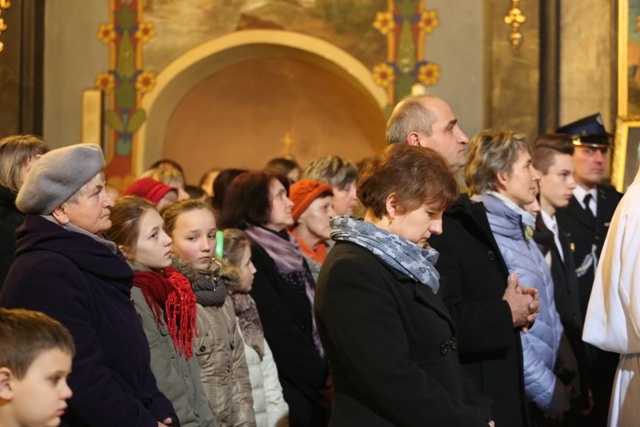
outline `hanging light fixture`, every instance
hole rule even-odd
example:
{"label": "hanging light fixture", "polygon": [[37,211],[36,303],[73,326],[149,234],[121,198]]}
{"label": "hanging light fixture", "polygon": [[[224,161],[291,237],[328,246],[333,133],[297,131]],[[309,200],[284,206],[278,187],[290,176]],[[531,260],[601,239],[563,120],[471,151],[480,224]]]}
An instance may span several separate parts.
{"label": "hanging light fixture", "polygon": [[[7,26],[4,21],[2,17],[2,11],[8,9],[11,5],[10,1],[8,0],[0,0],[0,35],[5,31],[7,30]],[[2,52],[4,47],[4,45],[1,40],[0,43],[0,52]]]}
{"label": "hanging light fixture", "polygon": [[518,50],[520,45],[522,42],[523,36],[520,31],[520,27],[526,20],[526,16],[524,15],[519,7],[520,0],[511,0],[511,8],[508,12],[504,19],[506,24],[511,26],[511,33],[509,34],[509,38],[514,52]]}

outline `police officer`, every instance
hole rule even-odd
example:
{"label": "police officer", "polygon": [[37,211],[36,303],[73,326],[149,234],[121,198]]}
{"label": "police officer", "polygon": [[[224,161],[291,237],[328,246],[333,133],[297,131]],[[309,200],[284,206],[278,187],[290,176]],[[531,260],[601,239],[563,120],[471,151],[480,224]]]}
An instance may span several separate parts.
{"label": "police officer", "polygon": [[[572,157],[575,170],[574,176],[576,185],[568,206],[558,210],[556,215],[559,227],[569,235],[578,278],[579,296],[579,303],[583,319],[585,315],[597,265],[611,219],[622,195],[611,186],[601,183],[606,167],[606,159],[612,136],[606,132],[600,113],[596,113],[561,127],[556,132],[569,135],[572,139],[575,149]],[[606,425],[607,414],[610,394],[618,356],[612,353],[605,352],[588,345],[588,356],[593,378],[593,389],[595,405],[590,417],[591,422],[582,425]]]}

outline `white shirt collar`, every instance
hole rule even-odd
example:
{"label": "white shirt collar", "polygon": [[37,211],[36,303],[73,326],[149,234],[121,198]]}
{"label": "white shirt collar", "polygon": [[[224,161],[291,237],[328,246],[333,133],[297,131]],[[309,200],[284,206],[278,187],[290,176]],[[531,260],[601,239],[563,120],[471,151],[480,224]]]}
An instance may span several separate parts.
{"label": "white shirt collar", "polygon": [[597,210],[597,187],[588,191],[579,185],[577,185],[572,191],[574,196],[582,208],[585,210],[584,199],[587,194],[592,194],[592,201],[593,205]]}
{"label": "white shirt collar", "polygon": [[[539,213],[541,213],[543,221],[548,230],[549,230],[553,233],[555,245],[557,249],[562,260],[564,261],[564,255],[561,243],[559,237],[559,229],[557,223],[556,217],[555,215],[552,217],[543,210]],[[548,264],[551,264],[550,260],[548,260]]]}
{"label": "white shirt collar", "polygon": [[547,213],[543,210],[542,209],[540,213],[541,213],[543,221],[547,229],[548,229],[554,232],[554,236],[556,233],[557,227],[557,223],[555,215],[552,217]]}

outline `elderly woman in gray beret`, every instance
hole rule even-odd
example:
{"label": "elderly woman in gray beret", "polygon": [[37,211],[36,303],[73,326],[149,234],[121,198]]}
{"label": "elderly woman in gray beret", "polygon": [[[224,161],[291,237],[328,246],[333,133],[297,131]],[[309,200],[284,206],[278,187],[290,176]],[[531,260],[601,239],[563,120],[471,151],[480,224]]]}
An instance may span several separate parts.
{"label": "elderly woman in gray beret", "polygon": [[158,390],[150,368],[149,350],[143,330],[130,298],[133,274],[114,243],[101,236],[112,225],[108,215],[113,202],[106,192],[103,170],[105,163],[103,153],[97,145],[79,144],[54,150],[44,155],[34,164],[16,198],[16,207],[26,214],[25,222],[16,232],[16,259],[9,272],[0,296],[0,305],[41,311],[60,321],[72,334],[77,350],[72,367],[73,374],[68,381],[74,393],[62,422],[71,426],[131,426],[158,427],[177,424],[177,418],[170,402]]}

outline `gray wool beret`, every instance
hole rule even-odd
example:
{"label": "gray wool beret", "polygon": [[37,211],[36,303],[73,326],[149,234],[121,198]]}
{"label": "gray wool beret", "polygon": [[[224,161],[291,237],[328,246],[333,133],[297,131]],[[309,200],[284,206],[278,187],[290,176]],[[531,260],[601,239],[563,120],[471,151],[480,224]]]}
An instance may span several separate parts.
{"label": "gray wool beret", "polygon": [[86,183],[96,176],[105,166],[105,161],[101,148],[94,144],[79,144],[53,150],[45,154],[34,163],[17,195],[16,206],[22,212],[34,214],[50,214],[67,200]]}

